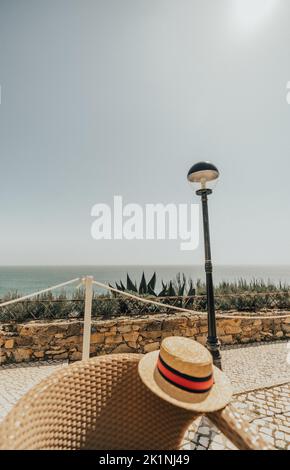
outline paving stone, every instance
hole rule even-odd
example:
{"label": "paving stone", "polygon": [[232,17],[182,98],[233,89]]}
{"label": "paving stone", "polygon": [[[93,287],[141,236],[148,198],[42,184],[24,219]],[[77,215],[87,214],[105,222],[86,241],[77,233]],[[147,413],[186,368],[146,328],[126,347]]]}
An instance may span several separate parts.
{"label": "paving stone", "polygon": [[217,434],[217,435],[213,437],[213,441],[216,443],[220,444],[224,444],[223,443],[225,439],[225,437],[221,434]]}
{"label": "paving stone", "polygon": [[275,445],[274,438],[268,435],[263,435],[264,440],[269,443],[269,444],[273,446]]}
{"label": "paving stone", "polygon": [[200,436],[199,443],[200,444],[206,448],[208,448],[209,443],[209,439],[203,436],[201,438]]}
{"label": "paving stone", "polygon": [[211,450],[225,450],[224,446],[221,444],[220,444],[213,442],[211,445]]}
{"label": "paving stone", "polygon": [[269,428],[262,427],[261,429],[260,427],[260,432],[270,436],[272,436],[272,430]]}
{"label": "paving stone", "polygon": [[287,443],[283,440],[276,440],[275,443],[276,448],[280,449],[284,449],[283,450],[287,448]]}
{"label": "paving stone", "polygon": [[210,429],[209,427],[201,426],[203,427],[199,427],[198,430],[199,434],[207,436],[210,434]]}

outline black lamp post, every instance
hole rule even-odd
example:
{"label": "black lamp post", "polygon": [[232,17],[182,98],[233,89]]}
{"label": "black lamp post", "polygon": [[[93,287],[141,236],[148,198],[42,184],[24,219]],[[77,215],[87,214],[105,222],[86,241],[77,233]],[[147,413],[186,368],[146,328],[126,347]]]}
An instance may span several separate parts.
{"label": "black lamp post", "polygon": [[216,326],[216,321],[214,299],[214,292],[212,274],[212,267],[210,241],[208,206],[208,195],[212,194],[212,189],[207,187],[207,183],[216,180],[219,176],[219,171],[214,165],[209,162],[199,162],[192,166],[188,173],[187,179],[192,183],[196,183],[199,188],[196,192],[197,195],[201,196],[202,203],[204,236],[205,258],[206,285],[207,291],[208,330],[208,334],[206,346],[212,355],[214,364],[221,369],[221,363],[220,344],[217,337]]}

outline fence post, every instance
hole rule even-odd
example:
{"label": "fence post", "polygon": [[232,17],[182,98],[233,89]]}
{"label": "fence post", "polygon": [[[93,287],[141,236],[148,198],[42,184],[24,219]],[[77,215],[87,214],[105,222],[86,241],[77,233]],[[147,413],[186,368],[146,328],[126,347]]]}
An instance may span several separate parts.
{"label": "fence post", "polygon": [[83,343],[82,360],[88,360],[90,356],[90,347],[91,325],[92,300],[93,292],[93,288],[92,284],[93,280],[93,276],[85,276],[85,308],[84,315],[83,338]]}

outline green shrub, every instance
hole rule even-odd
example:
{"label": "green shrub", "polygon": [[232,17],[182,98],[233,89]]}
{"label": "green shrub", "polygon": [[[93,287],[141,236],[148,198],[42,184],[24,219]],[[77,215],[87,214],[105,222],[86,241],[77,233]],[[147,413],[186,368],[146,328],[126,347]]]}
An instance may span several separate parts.
{"label": "green shrub", "polygon": [[[248,281],[241,279],[236,282],[221,282],[215,288],[215,301],[216,309],[224,311],[230,310],[247,311],[257,311],[263,309],[290,309],[290,293],[289,286],[282,284],[276,285],[256,280]],[[56,295],[50,292],[41,295],[32,300],[27,300],[5,307],[0,308],[0,322],[7,322],[11,321],[20,322],[31,320],[48,319],[83,318],[84,310],[84,300],[85,294],[83,288],[68,292],[63,291]],[[206,284],[199,279],[194,283],[191,279],[187,280],[184,275],[178,274],[175,279],[167,283],[161,282],[162,288],[157,296],[156,291],[156,274],[154,273],[148,283],[143,272],[143,274],[137,290],[137,284],[127,275],[126,288],[122,282],[116,284],[117,288],[123,292],[132,292],[136,295],[181,308],[205,311],[207,307],[206,290]],[[138,300],[126,297],[121,294],[109,292],[105,295],[94,292],[92,306],[92,316],[107,318],[119,315],[137,315],[141,313],[168,313],[175,310],[150,304],[145,304]],[[20,297],[19,292],[10,292],[3,298],[2,302]]]}

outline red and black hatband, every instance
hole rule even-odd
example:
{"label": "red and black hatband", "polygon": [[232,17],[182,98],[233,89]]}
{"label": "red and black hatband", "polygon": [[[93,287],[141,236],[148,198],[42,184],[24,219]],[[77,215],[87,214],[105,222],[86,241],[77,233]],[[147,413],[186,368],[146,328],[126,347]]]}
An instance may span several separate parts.
{"label": "red and black hatband", "polygon": [[159,355],[157,366],[158,370],[162,377],[167,381],[173,385],[185,391],[192,393],[205,393],[209,391],[212,387],[214,383],[213,374],[203,378],[194,377],[180,372],[169,366],[162,358],[160,354]]}

